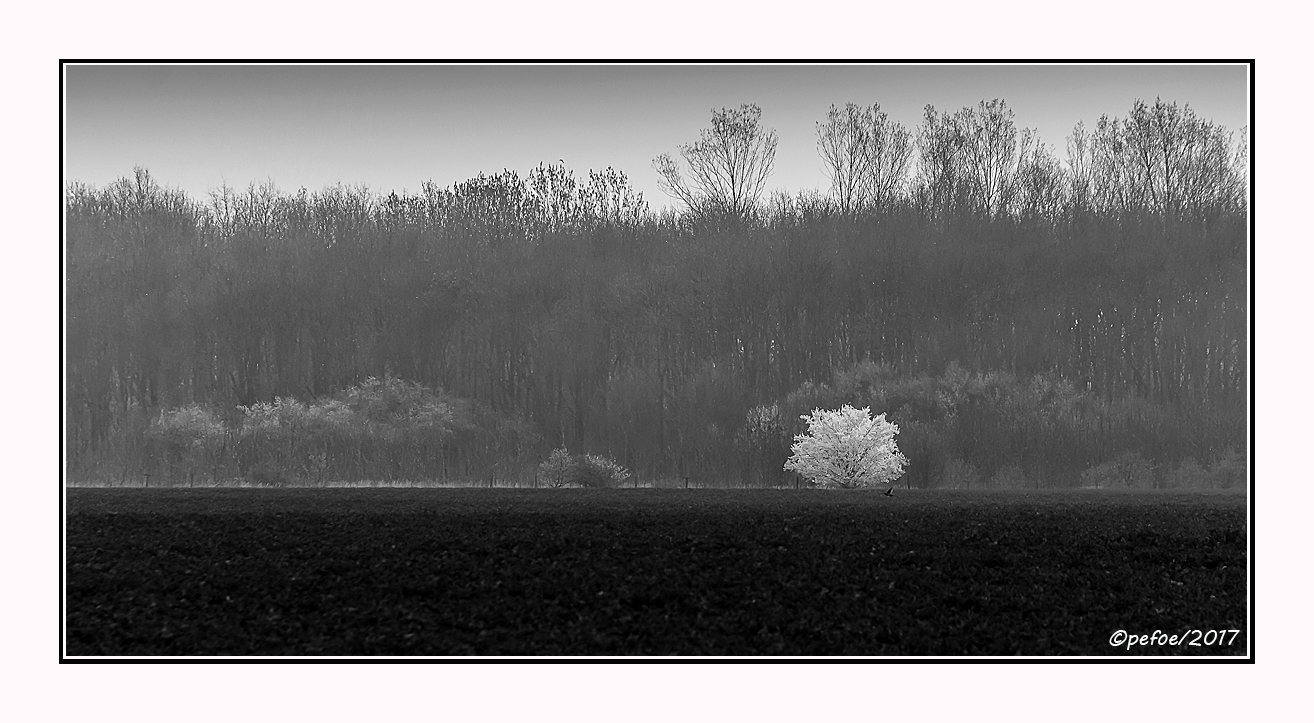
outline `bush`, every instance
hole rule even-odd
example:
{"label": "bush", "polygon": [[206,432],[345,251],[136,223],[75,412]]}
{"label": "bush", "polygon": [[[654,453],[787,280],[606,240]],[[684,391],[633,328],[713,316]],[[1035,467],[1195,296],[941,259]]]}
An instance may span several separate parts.
{"label": "bush", "polygon": [[576,458],[575,481],[583,487],[598,488],[618,487],[630,476],[627,470],[611,459],[592,455],[581,455]]}
{"label": "bush", "polygon": [[226,423],[216,412],[197,404],[162,411],[152,420],[137,410],[110,429],[116,436],[100,447],[118,457],[118,477],[151,473],[166,481],[203,479],[213,482],[240,477],[258,485],[322,484],[331,479],[435,479],[453,476],[480,479],[507,467],[522,467],[530,449],[538,449],[538,432],[524,418],[501,415],[481,403],[387,375],[381,380],[371,377],[334,395],[305,402],[288,396],[237,407]]}
{"label": "bush", "polygon": [[556,488],[567,486],[573,477],[573,459],[565,448],[561,447],[553,451],[547,460],[542,463],[539,468],[540,481],[544,486]]}
{"label": "bush", "polygon": [[842,488],[870,487],[891,482],[902,474],[908,459],[899,451],[894,438],[899,430],[898,426],[886,420],[883,413],[872,419],[869,408],[858,409],[846,405],[833,412],[816,408],[811,415],[802,415],[809,427],[808,434],[796,436],[792,455],[783,468],[800,473],[819,487]]}
{"label": "bush", "polygon": [[539,467],[540,479],[546,487],[568,487],[608,488],[620,486],[630,475],[628,471],[613,460],[604,457],[586,454],[573,456],[563,447],[555,450]]}
{"label": "bush", "polygon": [[160,460],[164,463],[163,473],[185,478],[190,482],[199,473],[203,476],[213,477],[213,470],[227,439],[226,428],[213,412],[197,404],[193,404],[186,407],[172,410],[162,410],[157,418],[146,431],[146,437],[157,448]]}
{"label": "bush", "polygon": [[309,407],[293,398],[277,397],[272,403],[260,402],[238,408],[242,416],[236,436],[240,446],[241,468],[250,470],[246,475],[255,485],[283,486],[298,472],[302,470],[313,440],[311,435]]}

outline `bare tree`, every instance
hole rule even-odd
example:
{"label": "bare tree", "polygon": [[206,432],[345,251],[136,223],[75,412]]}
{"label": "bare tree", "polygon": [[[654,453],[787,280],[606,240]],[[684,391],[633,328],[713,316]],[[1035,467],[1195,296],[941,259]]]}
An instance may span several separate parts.
{"label": "bare tree", "polygon": [[1196,211],[1216,203],[1244,204],[1245,184],[1244,149],[1233,144],[1234,134],[1208,120],[1198,117],[1189,105],[1183,107],[1157,99],[1152,106],[1138,99],[1126,119],[1102,116],[1097,124],[1090,153],[1092,194],[1101,211],[1116,209],[1138,209],[1173,215]]}
{"label": "bare tree", "polygon": [[757,204],[765,183],[773,168],[777,137],[774,131],[760,125],[761,110],[756,104],[745,104],[736,109],[713,110],[711,129],[703,129],[699,141],[679,146],[679,152],[689,167],[690,181],[686,183],[678,163],[670,154],[661,154],[652,162],[659,175],[659,185],[667,194],[684,202],[694,211],[721,213],[734,217],[742,217]]}
{"label": "bare tree", "polygon": [[841,113],[833,104],[829,110],[825,124],[817,122],[818,152],[826,165],[836,199],[839,203],[841,212],[847,214],[867,202],[868,192],[867,180],[871,174],[870,132],[865,121],[865,110],[849,102]]}
{"label": "bare tree", "polygon": [[911,134],[901,124],[891,121],[876,103],[867,108],[848,103],[842,111],[831,105],[826,123],[817,123],[818,151],[824,161],[842,212],[848,213],[870,202],[883,206],[897,195],[904,182],[912,151]]}
{"label": "bare tree", "polygon": [[960,125],[966,141],[963,146],[967,171],[973,187],[973,195],[978,208],[988,215],[998,215],[1007,208],[1012,189],[1013,178],[1018,162],[1017,146],[1018,136],[1013,112],[1000,98],[989,102],[981,101],[976,108],[964,108],[960,113]]}
{"label": "bare tree", "polygon": [[1066,144],[1068,160],[1069,197],[1074,210],[1084,211],[1089,209],[1091,203],[1092,183],[1092,139],[1083,122],[1079,121],[1067,139]]}
{"label": "bare tree", "polygon": [[932,105],[925,105],[923,121],[918,130],[918,145],[917,172],[914,184],[919,203],[925,211],[934,216],[945,214],[958,202],[959,190],[965,179],[964,146],[966,142],[959,116],[949,113],[939,114]]}
{"label": "bare tree", "polygon": [[869,110],[869,120],[871,132],[869,148],[871,159],[871,198],[880,207],[895,199],[903,191],[914,145],[910,131],[898,122],[892,122],[876,103]]}
{"label": "bare tree", "polygon": [[1017,169],[1013,176],[1010,197],[1012,209],[1020,218],[1055,220],[1062,214],[1072,183],[1050,146],[1041,142],[1035,130],[1024,128],[1021,133],[1019,157]]}
{"label": "bare tree", "polygon": [[1248,205],[1250,148],[1249,141],[1249,126],[1242,126],[1239,131],[1239,138],[1231,155],[1229,181],[1225,184],[1226,194],[1239,208],[1244,208]]}

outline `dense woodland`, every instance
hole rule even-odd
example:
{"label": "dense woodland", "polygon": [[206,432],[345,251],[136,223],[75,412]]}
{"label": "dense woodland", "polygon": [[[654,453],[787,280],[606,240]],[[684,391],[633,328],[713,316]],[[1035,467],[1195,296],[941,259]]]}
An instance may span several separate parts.
{"label": "dense woodland", "polygon": [[1238,485],[1245,470],[1248,376],[1248,166],[1245,138],[1162,100],[1072,131],[1063,161],[996,100],[946,114],[929,107],[919,128],[905,129],[872,106],[835,109],[817,125],[819,153],[832,172],[833,192],[791,197],[697,173],[708,136],[739,134],[768,175],[775,139],[747,109],[717,114],[703,140],[680,150],[692,170],[684,186],[670,155],[654,163],[682,208],[654,213],[621,172],[610,169],[580,177],[561,165],[498,174],[405,195],[344,186],[284,193],[269,184],[192,199],[141,171],[101,189],[72,182],[66,189],[65,419],[70,482],[139,483],[147,473],[168,484],[268,477],[309,483],[349,479],[525,480],[555,447],[615,458],[641,483],[690,477],[707,484],[793,485],[782,468],[802,413],[847,402],[890,415],[911,465],[900,484],[920,486]]}

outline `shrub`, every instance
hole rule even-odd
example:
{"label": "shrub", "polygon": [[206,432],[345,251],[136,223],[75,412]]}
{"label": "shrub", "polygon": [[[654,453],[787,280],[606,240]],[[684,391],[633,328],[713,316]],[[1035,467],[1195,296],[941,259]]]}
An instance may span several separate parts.
{"label": "shrub", "polygon": [[276,397],[273,403],[261,402],[238,408],[242,415],[240,426],[236,435],[241,448],[241,464],[254,484],[283,486],[293,477],[294,471],[302,470],[312,442],[309,406],[289,397]]}
{"label": "shrub", "polygon": [[469,410],[459,409],[456,401],[416,383],[403,380],[388,374],[382,380],[372,377],[339,393],[337,400],[353,412],[358,423],[372,427],[375,434],[391,440],[422,438],[446,439],[458,432],[473,428]]}
{"label": "shrub", "polygon": [[211,476],[219,454],[227,439],[226,429],[221,421],[209,410],[196,404],[173,410],[163,410],[146,431],[147,437],[158,449],[166,471],[178,475],[185,475],[189,481],[199,472]]}
{"label": "shrub", "polygon": [[884,413],[872,419],[869,408],[858,409],[845,405],[838,410],[832,411],[817,409],[810,415],[801,416],[809,425],[809,433],[796,436],[791,455],[784,469],[797,472],[810,480],[818,487],[847,488],[869,487],[890,482],[899,477],[908,461],[899,451],[894,439],[899,430],[898,426],[886,420]]}
{"label": "shrub", "polygon": [[582,487],[603,488],[620,486],[630,476],[628,471],[611,459],[593,455],[581,455],[576,457],[575,472],[575,481]]}
{"label": "shrub", "polygon": [[557,488],[566,486],[572,478],[573,472],[573,460],[566,448],[562,447],[553,451],[547,460],[540,464],[539,469],[540,481],[544,486]]}
{"label": "shrub", "polygon": [[153,427],[152,431],[171,443],[181,447],[194,446],[209,440],[222,438],[225,432],[224,426],[211,411],[199,405],[193,404],[186,407],[166,411],[162,410]]}
{"label": "shrub", "polygon": [[540,478],[544,485],[550,487],[575,487],[604,488],[620,486],[630,475],[628,471],[613,460],[600,456],[584,454],[571,456],[564,447],[555,450],[539,467]]}

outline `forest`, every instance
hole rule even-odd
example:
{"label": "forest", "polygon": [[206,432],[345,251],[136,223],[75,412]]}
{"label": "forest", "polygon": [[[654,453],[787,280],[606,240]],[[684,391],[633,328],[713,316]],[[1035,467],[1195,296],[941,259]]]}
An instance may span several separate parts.
{"label": "forest", "polygon": [[527,485],[554,448],[615,459],[643,486],[691,479],[711,486],[793,486],[783,467],[802,414],[847,403],[889,415],[910,465],[900,483],[915,487],[1241,487],[1245,478],[1249,379],[1249,156],[1245,137],[1170,101],[1143,102],[1068,135],[1063,160],[996,99],[946,113],[928,106],[917,128],[904,128],[875,106],[834,108],[817,123],[818,153],[832,176],[830,193],[766,193],[776,140],[754,105],[716,111],[702,138],[653,163],[679,208],[654,211],[619,170],[575,172],[560,164],[498,173],[400,195],[345,185],[286,193],[271,184],[219,189],[202,201],[165,185],[144,169],[100,189],[72,181],[65,188],[65,475],[74,484],[198,484],[238,479],[296,485],[351,480],[440,480]]}

